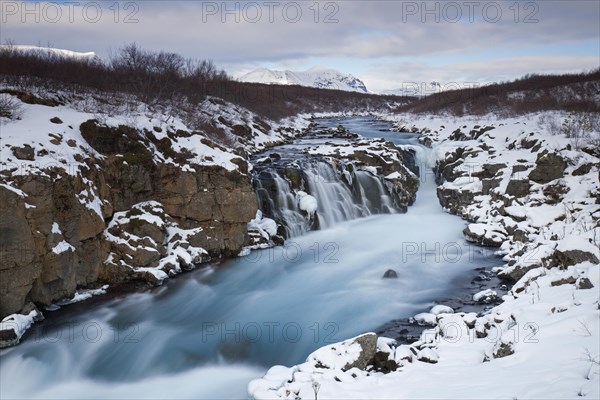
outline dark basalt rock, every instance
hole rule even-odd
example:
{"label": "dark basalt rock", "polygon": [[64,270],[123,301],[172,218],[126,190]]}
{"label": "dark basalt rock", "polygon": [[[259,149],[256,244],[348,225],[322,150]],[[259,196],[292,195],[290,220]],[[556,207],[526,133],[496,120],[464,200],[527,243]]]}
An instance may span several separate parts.
{"label": "dark basalt rock", "polygon": [[12,147],[11,149],[14,155],[17,159],[22,160],[32,161],[34,160],[35,154],[34,150],[31,146],[27,145],[22,146],[24,147]]}
{"label": "dark basalt rock", "polygon": [[593,166],[593,164],[589,163],[582,165],[573,171],[572,174],[574,176],[581,176],[586,174],[590,172]]}
{"label": "dark basalt rock", "polygon": [[529,175],[529,179],[537,183],[544,184],[563,177],[567,165],[562,157],[555,153],[547,153],[549,154],[539,155],[536,162],[536,166]]}
{"label": "dark basalt rock", "polygon": [[531,184],[528,180],[510,180],[507,186],[506,190],[506,194],[520,198],[527,196],[530,192]]}
{"label": "dark basalt rock", "polygon": [[483,179],[482,182],[482,191],[483,195],[489,195],[491,190],[497,188],[500,184],[502,180],[500,179]]}
{"label": "dark basalt rock", "polygon": [[343,370],[346,371],[355,368],[365,370],[377,352],[377,336],[373,333],[368,333],[355,338],[354,343],[360,344],[361,350],[360,355],[355,361],[344,366]]}
{"label": "dark basalt rock", "polygon": [[389,269],[384,273],[383,278],[384,279],[397,279],[398,277],[398,276],[397,272],[391,269]]}
{"label": "dark basalt rock", "polygon": [[576,281],[576,285],[577,289],[592,289],[594,286],[589,279],[590,278],[585,277],[581,277]]}
{"label": "dark basalt rock", "polygon": [[379,372],[386,374],[397,370],[398,364],[393,360],[389,360],[389,353],[380,351],[378,351],[368,365],[372,366],[372,371]]}
{"label": "dark basalt rock", "polygon": [[490,179],[495,177],[499,171],[500,171],[507,167],[507,165],[503,163],[499,163],[497,164],[487,164],[483,165],[482,170],[483,171],[476,173],[471,174],[482,179]]}
{"label": "dark basalt rock", "polygon": [[514,354],[514,344],[512,343],[505,343],[503,342],[494,349],[493,356],[495,358],[501,358],[509,356],[513,354]]}
{"label": "dark basalt rock", "polygon": [[568,250],[563,252],[559,251],[555,251],[555,255],[558,259],[562,267],[564,268],[584,262],[589,262],[593,264],[598,264],[599,262],[598,258],[593,254],[585,251],[579,250]]}

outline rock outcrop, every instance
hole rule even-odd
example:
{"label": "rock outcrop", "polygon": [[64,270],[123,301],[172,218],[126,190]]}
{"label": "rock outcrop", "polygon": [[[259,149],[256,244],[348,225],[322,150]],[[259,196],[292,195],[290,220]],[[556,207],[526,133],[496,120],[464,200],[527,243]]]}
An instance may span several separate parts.
{"label": "rock outcrop", "polygon": [[[565,268],[584,263],[598,264],[600,258],[594,228],[598,226],[598,210],[596,201],[599,186],[598,161],[591,143],[582,144],[581,151],[574,151],[569,138],[545,135],[539,132],[521,132],[518,123],[513,126],[501,124],[494,130],[488,130],[476,138],[459,136],[447,129],[440,144],[444,151],[435,168],[438,187],[438,198],[443,207],[472,223],[463,231],[467,240],[484,246],[499,247],[507,265],[497,271],[499,277],[509,283],[516,283],[530,271],[539,268]],[[438,136],[427,134],[432,141],[439,140]],[[578,238],[564,241],[566,237]]]}
{"label": "rock outcrop", "polygon": [[[81,124],[80,130],[85,142],[73,140],[76,163],[59,162],[40,167],[32,161],[26,172],[9,164],[3,165],[0,189],[0,245],[2,249],[2,261],[0,265],[0,317],[21,311],[28,302],[44,305],[73,295],[77,287],[108,283],[114,284],[133,279],[159,284],[162,277],[212,257],[237,255],[247,241],[247,223],[256,215],[257,203],[245,160],[221,150],[198,133],[171,130],[159,141],[153,132],[121,125],[114,128],[89,119]],[[140,205],[149,200],[161,214],[153,216],[162,223],[160,227],[137,216],[153,214]],[[19,159],[31,160],[32,146],[24,146],[14,154]],[[197,154],[175,143],[183,138],[188,142],[197,142],[190,148],[205,150],[207,154]],[[49,150],[56,143],[65,144],[62,135],[54,135]],[[213,154],[224,157],[225,163],[209,162]],[[170,256],[174,262],[159,264],[159,260]],[[197,250],[186,252],[177,252],[176,247]],[[118,217],[127,219],[127,223],[115,224]],[[39,155],[49,153],[45,148],[37,150]],[[143,269],[157,269],[162,272],[149,273]]]}

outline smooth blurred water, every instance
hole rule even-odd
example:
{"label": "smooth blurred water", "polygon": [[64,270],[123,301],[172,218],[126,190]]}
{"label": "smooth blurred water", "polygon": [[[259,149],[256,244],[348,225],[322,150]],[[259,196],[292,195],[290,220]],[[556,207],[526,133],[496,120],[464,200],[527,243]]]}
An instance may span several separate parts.
{"label": "smooth blurred water", "polygon": [[[164,286],[149,292],[130,294],[107,300],[80,303],[49,315],[47,321],[37,326],[21,345],[0,353],[0,398],[10,398],[245,398],[247,382],[264,374],[273,364],[292,365],[303,361],[309,353],[323,345],[375,329],[387,321],[420,312],[433,301],[452,291],[449,282],[475,268],[488,265],[496,260],[482,255],[466,245],[461,234],[465,222],[443,212],[437,201],[433,176],[428,173],[424,179],[415,204],[404,214],[384,214],[346,222],[290,240],[282,247],[255,252],[246,257],[229,261],[217,267],[198,270],[170,281]],[[371,137],[384,137],[399,144],[416,144],[416,136],[380,131],[390,125],[368,118],[353,118],[342,122],[352,131]],[[381,279],[387,269],[394,269],[400,278],[393,280]],[[419,147],[419,156],[426,162],[427,151]],[[319,122],[337,127],[338,119]]]}

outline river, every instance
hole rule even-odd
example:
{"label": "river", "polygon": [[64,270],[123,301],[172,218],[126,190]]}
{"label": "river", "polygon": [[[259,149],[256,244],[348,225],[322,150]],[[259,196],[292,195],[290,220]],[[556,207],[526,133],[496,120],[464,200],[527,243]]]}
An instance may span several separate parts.
{"label": "river", "polygon": [[[46,312],[47,320],[34,328],[19,346],[0,352],[0,398],[175,398],[218,399],[245,398],[247,382],[263,375],[270,366],[280,364],[289,366],[304,361],[307,355],[322,345],[374,330],[393,319],[406,317],[425,310],[433,301],[447,297],[453,292],[452,282],[479,267],[491,265],[496,260],[467,246],[462,235],[464,221],[443,211],[437,200],[434,178],[429,168],[422,168],[421,184],[415,204],[406,213],[381,214],[339,223],[319,231],[312,231],[288,240],[285,246],[254,252],[247,256],[197,270],[167,282],[164,286],[148,291],[101,298],[73,305],[56,312]],[[422,167],[427,164],[428,150],[418,145],[416,135],[390,132],[390,124],[366,116],[340,120],[321,120],[320,125],[334,127],[341,122],[350,130],[367,137],[382,137],[397,144],[415,146]],[[399,279],[381,279],[388,268],[396,271]]]}

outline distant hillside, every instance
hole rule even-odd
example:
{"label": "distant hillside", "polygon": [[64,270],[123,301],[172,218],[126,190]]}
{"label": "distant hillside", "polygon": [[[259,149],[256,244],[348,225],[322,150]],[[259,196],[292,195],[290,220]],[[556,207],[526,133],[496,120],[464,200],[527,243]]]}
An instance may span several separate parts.
{"label": "distant hillside", "polygon": [[459,116],[470,114],[475,115],[483,115],[489,113],[494,113],[507,116],[547,110],[557,110],[591,112],[600,112],[600,69],[587,73],[555,75],[529,75],[514,81],[489,85],[482,87],[440,92],[400,106],[396,111],[401,112],[430,113],[447,113]]}
{"label": "distant hillside", "polygon": [[96,58],[96,54],[93,52],[78,52],[69,50],[46,47],[35,46],[27,45],[0,45],[0,51],[14,51],[24,53],[37,54],[43,56],[54,56],[70,58],[82,60],[90,60]]}
{"label": "distant hillside", "polygon": [[[414,98],[394,96],[381,96],[365,93],[291,85],[273,85],[235,81],[210,61],[185,59],[177,54],[165,52],[149,52],[135,45],[130,45],[118,50],[107,62],[95,57],[74,57],[73,53],[62,51],[22,51],[14,46],[0,47],[0,93],[5,92],[19,96],[22,101],[37,104],[44,101],[63,102],[60,98],[54,98],[58,92],[68,94],[67,102],[77,97],[88,98],[111,99],[111,107],[117,107],[119,102],[134,100],[144,103],[152,110],[171,114],[184,120],[190,128],[206,132],[214,140],[222,144],[231,145],[224,138],[221,125],[206,125],[206,116],[198,113],[198,107],[208,100],[215,102],[220,98],[232,106],[245,109],[258,117],[275,122],[301,114],[342,112],[347,113],[388,112]],[[4,113],[0,101],[0,116]],[[90,112],[98,111],[90,107]]]}
{"label": "distant hillside", "polygon": [[300,72],[296,72],[287,70],[283,71],[277,71],[264,68],[260,68],[242,76],[238,80],[241,82],[248,82],[269,84],[290,85],[297,85],[325,89],[334,89],[346,91],[368,93],[366,86],[363,81],[349,74],[345,74],[333,69],[315,67],[308,70]]}

